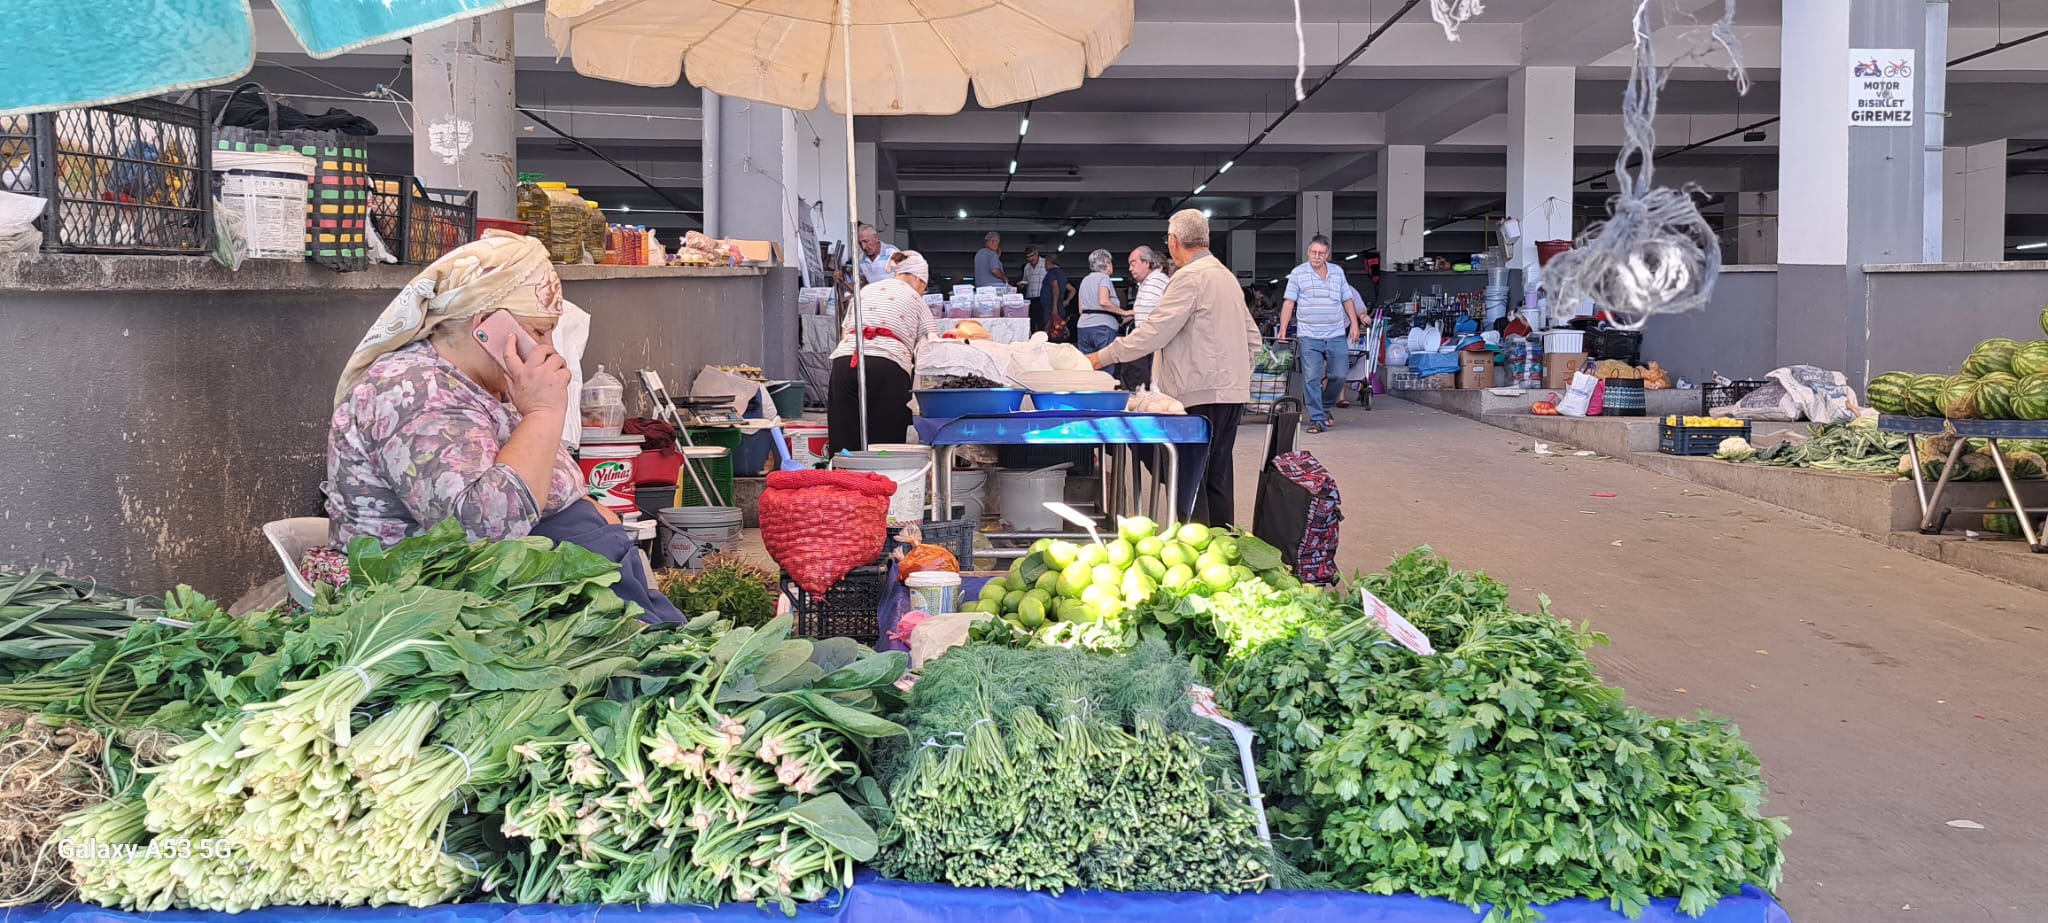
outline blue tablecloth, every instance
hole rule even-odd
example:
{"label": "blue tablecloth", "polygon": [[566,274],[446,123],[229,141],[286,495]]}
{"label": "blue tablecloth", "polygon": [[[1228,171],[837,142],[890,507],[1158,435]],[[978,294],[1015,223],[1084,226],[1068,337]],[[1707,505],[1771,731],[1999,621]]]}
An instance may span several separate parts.
{"label": "blue tablecloth", "polygon": [[1022,412],[1004,415],[949,418],[917,418],[914,422],[921,440],[928,445],[1018,445],[1205,444],[1209,438],[1207,420],[1199,416],[1144,414],[1121,412]]}
{"label": "blue tablecloth", "polygon": [[[886,881],[864,872],[846,896],[802,907],[795,920],[816,923],[965,923],[972,920],[1011,923],[1058,923],[1107,920],[1128,923],[1475,923],[1485,915],[1448,901],[1408,896],[1379,896],[1340,892],[1277,892],[1245,895],[1073,892],[1060,896],[992,889],[967,889]],[[750,905],[707,908],[672,905],[650,906],[453,905],[424,909],[390,907],[373,909],[273,908],[233,915],[192,912],[134,914],[69,903],[60,907],[16,908],[5,912],[4,923],[529,923],[609,923],[773,923],[789,919],[775,909],[764,911]],[[1675,901],[1656,901],[1639,917],[1637,923],[1790,923],[1790,917],[1768,894],[1747,887],[1695,920],[1678,912]],[[1625,923],[1626,917],[1603,902],[1569,901],[1543,907],[1546,923]]]}

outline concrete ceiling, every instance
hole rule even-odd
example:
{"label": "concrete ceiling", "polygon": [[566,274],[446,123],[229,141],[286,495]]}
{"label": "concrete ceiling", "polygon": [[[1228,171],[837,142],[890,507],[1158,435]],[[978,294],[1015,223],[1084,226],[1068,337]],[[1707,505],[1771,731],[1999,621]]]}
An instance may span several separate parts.
{"label": "concrete ceiling", "polygon": [[[1017,175],[1002,196],[1022,106],[992,112],[973,105],[954,117],[861,118],[857,134],[878,146],[883,188],[897,192],[898,225],[942,272],[964,266],[987,229],[1003,229],[1010,252],[1032,242],[1081,252],[1158,243],[1162,214],[1293,102],[1295,31],[1287,0],[1138,0],[1135,39],[1115,66],[1077,90],[1035,101]],[[1376,153],[1387,143],[1428,144],[1426,212],[1431,221],[1500,212],[1505,184],[1506,76],[1526,64],[1575,65],[1580,176],[1607,170],[1621,139],[1618,111],[1626,73],[1630,0],[1492,0],[1453,44],[1419,7],[1192,204],[1212,210],[1219,229],[1258,228],[1259,274],[1272,275],[1296,261],[1293,222],[1299,189],[1335,191],[1339,255],[1372,249]],[[522,118],[519,168],[569,180],[610,208],[627,207],[668,229],[696,226],[701,186],[701,119],[696,89],[631,87],[581,77],[554,56],[534,7],[516,13],[520,103],[624,165],[623,173]],[[2048,39],[1993,54],[1950,71],[1948,138],[1953,145],[2010,138],[2009,199],[2011,243],[2048,237],[2048,148],[2048,106]],[[409,107],[360,97],[382,85],[405,97],[412,89],[406,42],[389,43],[323,62],[305,57],[273,10],[258,9],[258,79],[314,108],[337,106],[368,114],[384,129],[372,150],[381,168],[406,173],[410,158]],[[1777,115],[1779,0],[1741,0],[1738,21],[1754,88],[1741,97],[1711,60],[1677,70],[1661,98],[1657,141],[1669,150]],[[1659,157],[1659,181],[1694,180],[1717,199],[1776,186],[1776,129],[1770,125],[1759,143],[1737,135],[1688,153]],[[1360,43],[1402,0],[1301,0],[1310,83]],[[1955,57],[2048,29],[2048,0],[1951,0],[1949,54]],[[1481,220],[1444,226],[1430,239],[1431,252],[1464,253],[1481,246]],[[1611,191],[1585,182],[1574,206],[1587,216],[1598,215]],[[822,113],[798,119],[799,143],[832,127]],[[1721,0],[1680,0],[1698,19],[1711,20]],[[1686,42],[1684,28],[1660,31],[1659,43]]]}

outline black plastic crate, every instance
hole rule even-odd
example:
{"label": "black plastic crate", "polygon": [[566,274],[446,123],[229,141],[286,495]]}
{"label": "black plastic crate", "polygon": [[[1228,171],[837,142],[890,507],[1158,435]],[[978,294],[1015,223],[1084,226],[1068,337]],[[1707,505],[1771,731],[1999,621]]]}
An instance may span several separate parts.
{"label": "black plastic crate", "polygon": [[1683,456],[1709,456],[1714,454],[1723,440],[1735,436],[1750,439],[1752,431],[1751,424],[1745,422],[1741,427],[1689,427],[1681,425],[1660,424],[1660,440],[1659,451],[1664,454]]}
{"label": "black plastic crate", "polygon": [[370,220],[388,250],[406,264],[425,265],[476,238],[476,192],[469,190],[442,189],[424,186],[417,177],[390,175],[372,175],[371,182]]}
{"label": "black plastic crate", "polygon": [[0,116],[0,191],[39,196],[43,169],[37,153],[40,149],[37,126],[40,116],[24,115]]}
{"label": "black plastic crate", "polygon": [[67,110],[37,117],[37,146],[43,165],[37,181],[50,203],[45,220],[45,249],[65,251],[124,254],[201,254],[210,251],[212,194],[208,121],[201,109],[147,99],[88,109]]}
{"label": "black plastic crate", "polygon": [[1643,338],[1641,332],[1610,329],[1593,329],[1585,332],[1584,339],[1585,350],[1592,358],[1626,362],[1631,365],[1639,365]]}
{"label": "black plastic crate", "polygon": [[1713,408],[1733,405],[1768,382],[1761,380],[1737,380],[1724,385],[1709,383],[1702,386],[1702,415],[1711,415]]}
{"label": "black plastic crate", "polygon": [[[980,524],[964,518],[939,521],[927,520],[918,524],[924,544],[941,546],[952,552],[963,570],[972,569],[973,541]],[[901,527],[891,529],[888,551],[892,553],[897,549],[908,547],[897,538]],[[956,503],[956,513],[961,510]]]}
{"label": "black plastic crate", "polygon": [[884,593],[888,570],[883,565],[868,565],[856,568],[821,596],[813,596],[799,587],[785,573],[781,579],[781,588],[790,600],[794,617],[793,633],[797,636],[815,638],[848,637],[873,646],[879,637],[878,612]]}

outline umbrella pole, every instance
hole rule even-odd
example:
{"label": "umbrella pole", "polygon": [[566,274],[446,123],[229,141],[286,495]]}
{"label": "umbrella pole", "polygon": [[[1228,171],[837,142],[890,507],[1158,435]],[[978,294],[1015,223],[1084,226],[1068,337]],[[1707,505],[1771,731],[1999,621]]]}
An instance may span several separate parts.
{"label": "umbrella pole", "polygon": [[849,216],[849,255],[852,262],[852,302],[859,429],[858,446],[863,452],[868,448],[867,365],[864,347],[864,320],[861,302],[861,290],[863,281],[858,240],[858,212],[851,68],[851,0],[839,0],[844,88],[845,138],[845,152]]}

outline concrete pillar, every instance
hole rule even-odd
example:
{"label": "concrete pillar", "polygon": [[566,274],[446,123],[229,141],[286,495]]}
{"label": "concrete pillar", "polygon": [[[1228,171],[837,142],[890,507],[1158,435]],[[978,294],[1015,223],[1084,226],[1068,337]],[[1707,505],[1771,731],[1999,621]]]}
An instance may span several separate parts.
{"label": "concrete pillar", "polygon": [[1298,194],[1297,242],[1295,257],[1304,260],[1309,241],[1317,234],[1334,237],[1334,191],[1303,191]]}
{"label": "concrete pillar", "polygon": [[848,242],[850,205],[847,178],[848,168],[844,118],[823,105],[796,120],[797,154],[796,195],[809,204],[817,241],[827,246],[834,242]]}
{"label": "concrete pillar", "polygon": [[1942,259],[1949,262],[1970,261],[1995,261],[2004,259],[2006,223],[2007,140],[2000,139],[1973,146],[1947,148],[1944,152],[1944,165]]}
{"label": "concrete pillar", "polygon": [[[1939,53],[1928,54],[1928,0],[1863,0],[1857,3],[1785,3],[1781,40],[1779,171],[1778,364],[1803,363],[1844,371],[1858,387],[1867,379],[1867,297],[1862,268],[1867,264],[1921,262],[1930,232],[1924,220],[1930,194],[1928,187],[1924,86],[1940,80],[1944,64]],[[1909,55],[1914,58],[1911,77],[1889,78],[1880,73]],[[1875,61],[1879,76],[1857,77],[1855,65]],[[1889,109],[1876,101],[1903,98],[1910,91],[1914,104]],[[1896,112],[1900,118],[1858,119],[1856,112]]]}
{"label": "concrete pillar", "polygon": [[414,172],[426,186],[476,190],[479,217],[516,219],[517,143],[513,12],[505,11],[471,18],[418,34],[413,40]]}
{"label": "concrete pillar", "polygon": [[1242,280],[1254,280],[1257,273],[1257,232],[1253,230],[1234,230],[1229,233],[1227,252],[1229,268]]}
{"label": "concrete pillar", "polygon": [[1575,68],[1567,66],[1526,67],[1509,76],[1509,131],[1507,161],[1507,215],[1519,221],[1521,234],[1516,254],[1509,255],[1509,265],[1533,269],[1537,264],[1536,241],[1572,239],[1574,232],[1572,212],[1576,105],[1575,100]]}
{"label": "concrete pillar", "polygon": [[1426,229],[1424,145],[1389,145],[1379,154],[1377,177],[1378,214],[1377,219],[1377,241],[1383,264],[1419,259],[1424,253],[1423,233]]}
{"label": "concrete pillar", "polygon": [[[716,199],[715,229],[722,238],[779,241],[789,264],[801,266],[796,219],[799,145],[794,114],[790,110],[737,98],[717,97],[718,131],[707,131],[706,145],[711,145],[715,134],[716,160],[707,146],[706,203]],[[845,185],[841,166],[840,187]],[[707,104],[715,97],[706,93]]]}
{"label": "concrete pillar", "polygon": [[1742,192],[1735,199],[1736,213],[1729,225],[1735,229],[1736,247],[1733,262],[1746,265],[1767,265],[1777,263],[1778,256],[1777,194],[1773,192]]}

